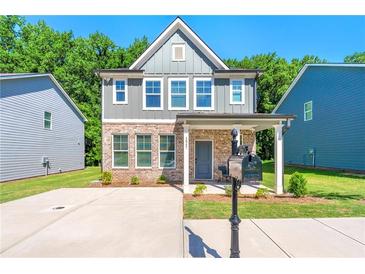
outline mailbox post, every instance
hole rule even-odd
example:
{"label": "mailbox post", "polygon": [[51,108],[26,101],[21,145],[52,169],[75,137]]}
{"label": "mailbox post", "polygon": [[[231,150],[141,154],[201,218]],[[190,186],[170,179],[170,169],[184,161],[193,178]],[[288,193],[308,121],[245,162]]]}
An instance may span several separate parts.
{"label": "mailbox post", "polygon": [[229,173],[232,183],[232,214],[229,220],[231,224],[231,249],[230,258],[240,258],[239,241],[239,225],[241,221],[238,215],[238,208],[237,210],[238,204],[238,192],[241,186],[241,180],[240,176],[241,172],[241,161],[242,161],[238,155],[238,150],[236,136],[237,138],[238,133],[236,129],[231,130],[232,140],[232,155],[228,162],[229,169]]}

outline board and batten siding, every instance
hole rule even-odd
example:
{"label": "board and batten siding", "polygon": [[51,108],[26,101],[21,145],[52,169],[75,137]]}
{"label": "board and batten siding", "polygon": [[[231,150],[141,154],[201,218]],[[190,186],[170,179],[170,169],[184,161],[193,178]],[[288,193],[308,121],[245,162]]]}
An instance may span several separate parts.
{"label": "board and batten siding", "polygon": [[[45,169],[41,163],[43,155],[49,157],[50,165],[49,174],[80,169],[84,169],[84,125],[83,120],[58,88],[48,76],[38,77],[1,80],[0,113],[0,181],[5,181],[30,177],[44,175]],[[52,130],[43,129],[43,118],[45,110],[52,113]]]}
{"label": "board and batten siding", "polygon": [[[315,165],[321,167],[360,170],[365,171],[365,67],[321,66],[309,66],[275,113],[294,113],[297,117],[286,134],[284,142],[286,163],[306,165],[312,165],[312,160],[308,153],[309,149],[315,149]],[[313,101],[313,120],[304,122],[304,102]]]}
{"label": "board and batten siding", "polygon": [[[177,114],[185,111],[194,112],[194,78],[213,77],[213,72],[216,68],[212,62],[197,48],[181,30],[177,30],[139,69],[144,69],[144,78],[163,78],[163,110],[143,110],[143,79],[128,79],[128,104],[124,105],[120,104],[113,104],[113,79],[103,80],[104,90],[104,119],[175,119]],[[236,105],[230,104],[230,79],[212,79],[214,86],[214,110],[204,112],[231,113],[254,113],[254,97],[255,79],[245,79],[245,104],[241,105]],[[189,78],[189,110],[168,110],[168,78]],[[185,44],[185,61],[172,61],[172,44],[181,44]]]}

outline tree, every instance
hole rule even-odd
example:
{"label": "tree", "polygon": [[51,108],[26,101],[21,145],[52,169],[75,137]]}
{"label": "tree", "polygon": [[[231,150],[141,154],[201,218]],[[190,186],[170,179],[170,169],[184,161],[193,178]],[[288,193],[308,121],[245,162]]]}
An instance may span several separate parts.
{"label": "tree", "polygon": [[365,51],[363,52],[356,52],[353,54],[345,57],[344,60],[345,63],[360,63],[365,64]]}

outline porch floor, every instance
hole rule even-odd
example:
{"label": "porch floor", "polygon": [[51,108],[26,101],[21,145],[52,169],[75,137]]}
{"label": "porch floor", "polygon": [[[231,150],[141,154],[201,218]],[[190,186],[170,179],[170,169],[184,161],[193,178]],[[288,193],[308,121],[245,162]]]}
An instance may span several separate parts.
{"label": "porch floor", "polygon": [[[225,194],[225,186],[228,186],[232,184],[228,182],[227,183],[223,182],[213,181],[199,181],[199,183],[203,183],[207,186],[207,190],[203,193],[208,194]],[[258,182],[254,183],[246,184],[242,184],[240,191],[241,194],[256,194],[257,189],[261,187],[265,188],[267,188]],[[194,182],[190,182],[188,190],[184,193],[191,194],[194,192],[197,182],[192,181]],[[271,189],[268,190],[271,191]]]}

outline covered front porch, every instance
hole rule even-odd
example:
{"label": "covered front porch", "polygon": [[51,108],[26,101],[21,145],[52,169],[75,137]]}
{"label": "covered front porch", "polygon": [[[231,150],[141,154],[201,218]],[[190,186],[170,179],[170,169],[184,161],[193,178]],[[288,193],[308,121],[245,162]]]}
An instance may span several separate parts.
{"label": "covered front porch", "polygon": [[[277,194],[283,194],[283,167],[284,163],[283,144],[283,134],[290,125],[290,121],[295,117],[291,115],[265,114],[228,114],[206,113],[181,113],[177,115],[177,120],[183,124],[183,143],[184,147],[183,151],[184,165],[183,175],[184,193],[191,193],[195,188],[194,183],[201,182],[207,185],[210,190],[209,192],[224,193],[224,189],[225,183],[220,181],[222,177],[221,167],[226,165],[228,157],[231,155],[231,139],[230,132],[235,127],[239,132],[238,145],[243,144],[248,146],[249,151],[256,152],[256,132],[271,128],[275,128],[275,187],[274,192]],[[243,185],[241,193],[250,194],[255,193],[260,184],[258,183],[254,185]]]}

